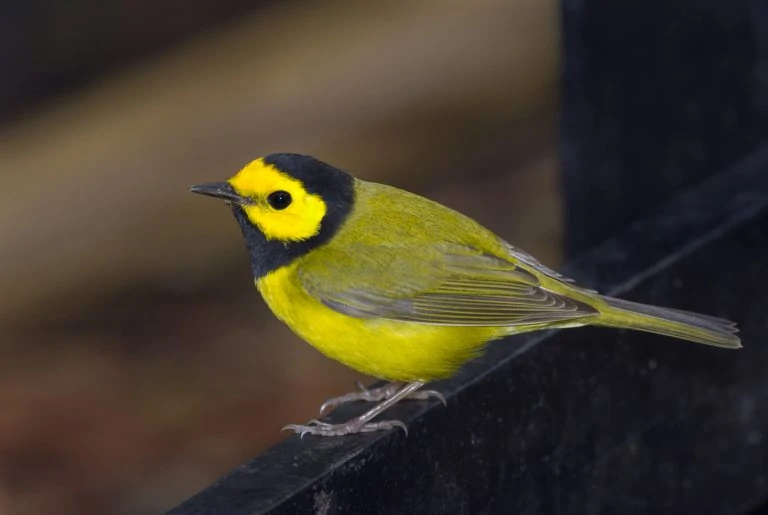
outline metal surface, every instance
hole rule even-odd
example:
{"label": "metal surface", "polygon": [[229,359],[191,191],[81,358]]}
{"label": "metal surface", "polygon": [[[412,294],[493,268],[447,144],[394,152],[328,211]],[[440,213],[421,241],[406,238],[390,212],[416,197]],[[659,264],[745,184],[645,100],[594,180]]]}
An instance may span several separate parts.
{"label": "metal surface", "polygon": [[768,5],[760,0],[724,2],[717,0],[626,0],[618,3],[607,0],[563,0],[563,102],[561,156],[566,190],[566,251],[573,257],[610,237],[630,222],[651,214],[663,201],[729,167],[764,143],[768,130]]}

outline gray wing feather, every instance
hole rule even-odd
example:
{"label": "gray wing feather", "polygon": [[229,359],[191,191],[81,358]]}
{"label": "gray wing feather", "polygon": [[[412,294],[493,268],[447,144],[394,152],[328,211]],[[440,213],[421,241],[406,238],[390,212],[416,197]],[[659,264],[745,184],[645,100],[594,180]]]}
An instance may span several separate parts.
{"label": "gray wing feather", "polygon": [[599,293],[595,290],[583,287],[578,285],[575,280],[560,273],[544,265],[535,258],[526,252],[519,249],[507,243],[506,246],[511,255],[525,264],[545,275],[554,279],[567,283],[572,287],[588,293]]}
{"label": "gray wing feather", "polygon": [[[306,291],[332,309],[359,318],[385,318],[426,324],[464,326],[510,326],[572,320],[593,315],[597,312],[586,304],[543,288],[534,274],[504,259],[482,253],[474,249],[456,244],[445,244],[437,255],[430,253],[418,274],[404,274],[402,283],[395,287],[380,288],[376,285],[392,283],[392,277],[378,277],[374,274],[362,275],[349,269],[348,276],[356,277],[354,282],[321,280],[310,271],[299,270],[299,277]],[[394,253],[388,257],[396,261],[388,264],[385,270],[388,276],[398,269],[398,258],[406,271],[413,268],[413,255],[404,256]],[[351,261],[364,267],[365,257]]]}

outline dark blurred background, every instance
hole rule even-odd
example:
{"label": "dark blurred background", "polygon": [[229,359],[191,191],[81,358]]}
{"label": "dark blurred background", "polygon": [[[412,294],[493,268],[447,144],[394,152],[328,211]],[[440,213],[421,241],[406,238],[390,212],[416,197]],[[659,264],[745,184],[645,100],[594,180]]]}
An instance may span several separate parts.
{"label": "dark blurred background", "polygon": [[226,179],[254,157],[277,151],[307,152],[367,179],[386,182],[419,192],[467,213],[552,266],[560,264],[561,202],[556,148],[559,65],[559,4],[553,0],[419,1],[358,2],[354,1],[130,0],[61,2],[34,0],[0,5],[0,172],[0,285],[0,514],[149,514],[171,507],[279,439],[281,425],[311,419],[324,399],[353,389],[358,375],[320,355],[273,319],[254,289],[238,228],[225,206],[186,193],[191,183]]}

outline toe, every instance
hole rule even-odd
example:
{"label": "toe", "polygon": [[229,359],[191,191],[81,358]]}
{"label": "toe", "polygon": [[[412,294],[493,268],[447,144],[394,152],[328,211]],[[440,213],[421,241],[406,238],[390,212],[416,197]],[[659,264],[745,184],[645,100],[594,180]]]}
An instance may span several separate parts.
{"label": "toe", "polygon": [[397,420],[386,420],[388,421],[375,422],[366,424],[357,431],[362,432],[369,432],[391,430],[395,428],[399,428],[403,430],[407,437],[408,431],[406,424],[401,421]]}

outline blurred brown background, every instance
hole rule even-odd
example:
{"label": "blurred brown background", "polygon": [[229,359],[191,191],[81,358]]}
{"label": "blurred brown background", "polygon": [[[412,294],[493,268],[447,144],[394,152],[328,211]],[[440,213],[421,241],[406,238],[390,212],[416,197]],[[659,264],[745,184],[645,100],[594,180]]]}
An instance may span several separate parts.
{"label": "blurred brown background", "polygon": [[552,266],[559,262],[560,204],[555,142],[557,134],[558,4],[553,0],[488,0],[480,2],[437,0],[266,2],[196,0],[184,3],[137,1],[59,3],[42,1],[7,6],[0,20],[0,60],[5,76],[0,87],[0,168],[4,178],[0,196],[0,368],[0,514],[145,514],[170,508],[281,438],[281,425],[310,419],[324,399],[353,389],[356,374],[318,354],[272,318],[254,289],[238,229],[225,206],[186,193],[190,183],[227,178],[251,159],[277,150],[309,153],[367,179],[386,182],[422,193],[473,216]]}

